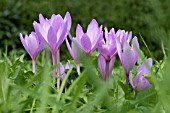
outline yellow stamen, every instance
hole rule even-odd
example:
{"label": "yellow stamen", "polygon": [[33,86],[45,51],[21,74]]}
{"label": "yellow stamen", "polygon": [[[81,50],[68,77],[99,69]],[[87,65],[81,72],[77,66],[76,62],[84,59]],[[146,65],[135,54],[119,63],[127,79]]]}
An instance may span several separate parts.
{"label": "yellow stamen", "polygon": [[94,39],[92,39],[91,43],[93,44],[94,43]]}
{"label": "yellow stamen", "polygon": [[37,42],[36,44],[36,48],[38,48],[39,44]]}

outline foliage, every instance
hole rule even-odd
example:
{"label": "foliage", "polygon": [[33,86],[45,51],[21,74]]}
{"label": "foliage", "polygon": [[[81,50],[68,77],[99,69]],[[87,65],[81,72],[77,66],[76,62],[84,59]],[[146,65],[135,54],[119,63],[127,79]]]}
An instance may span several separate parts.
{"label": "foliage", "polygon": [[[45,60],[43,55],[45,51],[43,51],[38,58],[38,70],[36,74],[33,74],[31,70],[31,61],[24,60],[24,54],[18,57],[14,54],[10,55],[9,54],[7,58],[7,53],[2,53],[0,56],[0,90],[0,112],[6,113],[11,112],[29,112],[46,113],[50,112],[59,113],[61,112],[66,113],[91,113],[95,112],[108,113],[112,113],[113,111],[116,113],[134,113],[138,112],[143,113],[148,112],[159,113],[170,112],[169,105],[170,100],[170,95],[168,85],[170,79],[168,75],[169,71],[169,58],[164,53],[164,57],[161,61],[156,61],[152,69],[152,74],[146,77],[152,85],[151,89],[145,91],[139,92],[137,97],[138,98],[134,99],[134,92],[132,87],[127,87],[124,85],[125,79],[125,75],[122,68],[118,65],[120,61],[117,61],[117,66],[114,67],[111,77],[110,81],[108,83],[103,81],[97,69],[97,57],[96,52],[93,53],[90,59],[86,59],[86,57],[83,53],[81,60],[82,59],[81,69],[83,70],[79,77],[76,72],[76,68],[72,60],[71,63],[72,67],[67,73],[67,74],[61,85],[60,91],[58,92],[55,86],[55,83],[51,77],[53,70],[52,66],[50,62],[44,66]],[[141,52],[140,59],[139,57],[138,64],[139,64],[147,57]],[[64,85],[67,80],[69,84],[68,89],[64,90]],[[134,74],[137,70],[137,66],[133,70]],[[163,47],[163,52],[165,52],[164,49]]]}

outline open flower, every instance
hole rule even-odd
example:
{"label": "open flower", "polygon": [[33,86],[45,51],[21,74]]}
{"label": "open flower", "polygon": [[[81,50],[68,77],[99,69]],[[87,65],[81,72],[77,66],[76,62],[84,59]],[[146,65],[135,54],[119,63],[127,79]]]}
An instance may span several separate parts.
{"label": "open flower", "polygon": [[138,59],[139,44],[138,43],[137,37],[134,37],[132,40],[132,45],[131,47],[127,41],[124,42],[123,47],[122,49],[121,44],[119,40],[116,40],[116,43],[118,54],[119,57],[121,62],[126,74],[126,86],[128,86],[129,77],[129,73],[132,69],[133,67],[136,63]]}
{"label": "open flower", "polygon": [[116,36],[119,41],[121,45],[122,48],[124,44],[124,42],[128,42],[129,43],[132,37],[132,32],[127,33],[129,32],[126,31],[125,33],[125,30],[120,30],[120,29],[116,32]]}
{"label": "open flower", "polygon": [[105,41],[104,39],[99,42],[98,49],[99,53],[104,56],[104,58],[108,61],[110,61],[112,58],[113,56],[114,58],[117,53],[116,44],[116,39],[115,32],[113,28],[109,31],[111,32],[108,32],[107,28],[105,28]]}
{"label": "open flower", "polygon": [[35,70],[36,66],[35,63],[37,55],[44,49],[44,45],[43,41],[39,39],[39,36],[38,38],[35,32],[32,32],[29,36],[27,35],[25,36],[25,40],[22,35],[21,33],[20,35],[20,39],[26,51],[27,51],[31,58],[33,63],[33,71],[35,74]]}
{"label": "open flower", "polygon": [[98,59],[98,67],[100,74],[101,72],[102,78],[104,81],[108,81],[112,72],[112,71],[116,57],[114,57],[116,56],[112,57],[112,59],[108,61],[102,56],[104,55],[99,54]]}
{"label": "open flower", "polygon": [[[71,27],[71,17],[69,13],[70,12],[67,12],[64,18],[64,19],[60,16],[62,15],[57,15],[53,14],[50,19],[44,19],[44,18],[40,13],[39,18],[40,23],[35,22],[33,23],[35,31],[39,37],[41,37],[46,43],[50,49],[50,50],[52,54],[52,58],[54,69],[56,66],[56,64],[60,62],[60,56],[59,49],[61,45],[65,39],[69,32]],[[52,77],[55,78],[56,76],[55,70]],[[57,86],[59,90],[59,82]]]}
{"label": "open flower", "polygon": [[61,44],[62,44],[70,30],[71,26],[71,17],[69,13],[70,12],[67,12],[64,19],[60,16],[62,15],[55,15],[53,14],[51,18],[51,19],[47,20],[49,19],[44,19],[44,18],[40,13],[39,18],[40,23],[35,22],[33,23],[35,31],[39,37],[40,37],[45,40],[45,41],[49,47],[51,52],[53,53],[51,54],[56,54],[56,53],[58,50]]}
{"label": "open flower", "polygon": [[77,44],[76,46],[77,42],[76,44],[77,40],[76,38],[72,38],[73,42],[72,40],[71,46],[71,48],[69,43],[66,37],[66,45],[72,57],[73,58],[76,65],[77,71],[79,76],[80,74],[80,51],[78,49]]}
{"label": "open flower", "polygon": [[144,75],[149,74],[150,74],[150,70],[152,66],[152,60],[153,59],[149,58],[148,59],[144,61],[140,67],[139,66],[138,72],[133,82],[132,78],[132,74],[130,71],[129,77],[131,86],[132,86],[136,93],[139,91],[145,90],[150,88],[152,86],[144,76]]}
{"label": "open flower", "polygon": [[84,33],[82,28],[78,23],[76,30],[76,35],[77,41],[81,48],[86,54],[87,56],[91,56],[90,55],[97,47],[98,42],[101,40],[102,40],[102,26],[100,26],[100,29],[97,22],[95,19],[93,19],[88,26],[87,31],[88,32]]}

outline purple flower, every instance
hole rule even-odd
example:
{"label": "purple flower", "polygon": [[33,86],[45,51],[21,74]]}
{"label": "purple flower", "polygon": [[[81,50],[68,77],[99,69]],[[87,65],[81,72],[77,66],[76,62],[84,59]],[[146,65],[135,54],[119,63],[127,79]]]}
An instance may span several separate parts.
{"label": "purple flower", "polygon": [[35,31],[39,37],[40,37],[45,40],[45,41],[49,47],[51,52],[53,53],[51,54],[56,54],[56,53],[58,50],[61,44],[62,44],[70,30],[71,26],[71,17],[69,13],[70,12],[67,12],[64,19],[60,16],[62,15],[55,15],[53,14],[51,18],[51,19],[47,20],[49,19],[44,19],[44,18],[40,13],[39,18],[40,23],[35,22],[33,23]]}
{"label": "purple flower", "polygon": [[115,56],[113,57],[112,58],[110,61],[108,61],[102,56],[104,55],[99,54],[98,59],[98,67],[100,74],[101,72],[102,78],[105,82],[106,81],[109,80],[110,76],[111,75],[114,64],[116,57]]}
{"label": "purple flower", "polygon": [[131,71],[129,75],[130,83],[131,84],[133,88],[136,92],[148,89],[152,86],[151,85],[148,81],[143,75],[150,74],[150,70],[152,66],[152,60],[153,59],[149,58],[148,59],[144,61],[140,67],[139,66],[138,72],[133,82],[132,78],[132,74]]}
{"label": "purple flower", "polygon": [[[35,22],[33,23],[35,31],[39,37],[41,37],[47,44],[50,49],[50,50],[52,54],[52,58],[54,69],[56,66],[56,64],[60,62],[60,56],[59,49],[61,44],[62,44],[69,32],[71,27],[71,17],[69,13],[70,12],[67,12],[64,18],[64,19],[60,16],[62,15],[57,15],[53,14],[50,19],[44,19],[44,18],[40,13],[39,18],[40,23]],[[52,77],[55,78],[56,76],[55,70]],[[57,82],[58,85],[57,86],[59,90],[59,82]]]}
{"label": "purple flower", "polygon": [[124,42],[128,42],[129,43],[132,37],[132,32],[127,33],[129,32],[125,32],[125,30],[120,30],[120,29],[116,32],[116,36],[119,41],[121,45],[122,48],[124,44]]}
{"label": "purple flower", "polygon": [[111,61],[109,60],[113,58],[111,57],[113,57],[117,54],[116,43],[116,38],[114,29],[112,28],[108,34],[108,31],[106,27],[105,29],[105,41],[104,39],[99,42],[98,50],[100,54],[104,56],[104,57],[107,61]]}
{"label": "purple flower", "polygon": [[66,44],[69,51],[72,57],[73,58],[77,68],[78,75],[80,75],[80,51],[78,50],[78,46],[76,45],[77,43],[76,44],[77,40],[76,38],[72,38],[73,42],[72,40],[71,46],[71,48],[69,43],[66,37]]}
{"label": "purple flower", "polygon": [[68,60],[66,64],[65,69],[71,69],[71,67],[70,60]]}
{"label": "purple flower", "polygon": [[119,40],[116,40],[116,43],[118,54],[119,57],[121,62],[126,74],[126,86],[128,86],[129,77],[129,73],[132,69],[133,67],[136,63],[138,59],[139,44],[138,43],[137,37],[134,37],[132,41],[132,45],[131,47],[127,41],[124,42],[123,47],[122,49],[121,44]]}
{"label": "purple flower", "polygon": [[[60,63],[60,72],[59,74],[57,69],[56,71],[59,75],[60,76],[60,80],[63,81],[63,79],[64,79],[66,75],[65,71],[71,68],[71,65],[69,59],[68,61],[65,67],[64,67],[62,63]],[[67,83],[66,82],[65,87],[67,87]]]}
{"label": "purple flower", "polygon": [[60,79],[63,80],[66,74],[65,72],[65,68],[62,64],[61,62],[60,65],[60,72],[59,76],[60,74]]}
{"label": "purple flower", "polygon": [[32,32],[29,36],[27,35],[25,36],[25,40],[23,37],[21,33],[20,34],[20,39],[26,51],[27,51],[31,58],[33,62],[33,71],[35,74],[35,67],[36,69],[35,65],[36,67],[35,63],[37,55],[44,49],[44,45],[43,41],[39,39],[39,36],[38,38],[35,32]]}
{"label": "purple flower", "polygon": [[77,41],[81,48],[86,54],[87,56],[91,56],[90,55],[97,47],[98,42],[102,39],[102,26],[100,26],[100,29],[97,22],[94,18],[88,26],[87,31],[88,32],[84,33],[82,28],[78,23],[76,30],[76,35]]}

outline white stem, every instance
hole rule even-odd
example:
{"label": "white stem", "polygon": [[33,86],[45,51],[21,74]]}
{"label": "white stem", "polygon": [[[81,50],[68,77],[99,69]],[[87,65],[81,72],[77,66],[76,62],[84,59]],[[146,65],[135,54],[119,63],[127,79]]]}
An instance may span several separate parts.
{"label": "white stem", "polygon": [[57,52],[57,63],[58,67],[57,70],[58,74],[57,83],[57,88],[59,92],[60,86],[60,47]]}
{"label": "white stem", "polygon": [[80,63],[76,64],[76,67],[78,75],[80,75],[80,64],[78,64]]}
{"label": "white stem", "polygon": [[53,70],[53,75],[52,76],[54,80],[56,77],[56,54],[52,53],[52,60],[54,71]]}
{"label": "white stem", "polygon": [[34,58],[32,61],[32,70],[35,75],[36,69],[36,60]]}

